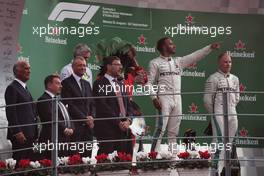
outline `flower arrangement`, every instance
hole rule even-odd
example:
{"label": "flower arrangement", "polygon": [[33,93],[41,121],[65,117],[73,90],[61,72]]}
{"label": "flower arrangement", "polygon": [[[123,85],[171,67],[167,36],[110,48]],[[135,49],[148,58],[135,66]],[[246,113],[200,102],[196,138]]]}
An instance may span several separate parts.
{"label": "flower arrangement", "polygon": [[88,157],[81,157],[81,155],[79,154],[74,154],[74,155],[67,157],[65,157],[59,158],[59,172],[62,173],[70,173],[77,174],[82,173],[82,174],[89,171],[91,167],[92,159]]}
{"label": "flower arrangement", "polygon": [[95,166],[95,171],[104,171],[109,170],[107,171],[122,170],[129,170],[131,167],[132,156],[129,154],[124,153],[126,152],[120,152],[114,151],[114,152],[107,155],[103,153],[99,155],[96,156],[97,163],[98,163],[96,167]]}
{"label": "flower arrangement", "polygon": [[166,169],[170,168],[171,162],[172,156],[171,152],[167,151],[163,151],[159,153],[153,151],[148,153],[146,152],[138,152],[136,156],[137,162],[137,169],[148,170],[162,169]]}
{"label": "flower arrangement", "polygon": [[[23,159],[18,162],[18,164],[17,165],[17,161],[11,158],[11,159],[4,160],[0,160],[0,174],[5,174],[14,172],[25,171],[33,169],[43,168],[47,168],[48,169],[36,171],[38,172],[37,175],[42,176],[44,176],[48,174],[50,172],[49,167],[51,167],[51,160],[46,159],[38,161],[31,161],[28,159]],[[26,174],[29,176],[32,175],[36,175],[36,174],[37,173],[30,172]]]}
{"label": "flower arrangement", "polygon": [[209,167],[209,163],[208,158],[209,160],[211,156],[208,150],[204,151],[186,150],[188,151],[181,152],[177,155],[180,160],[181,161],[175,162],[177,163],[173,166],[176,167],[183,167],[194,168],[198,168]]}
{"label": "flower arrangement", "polygon": [[[103,153],[98,155],[94,158],[86,157],[81,157],[81,155],[77,154],[67,157],[62,157],[58,158],[58,170],[60,174],[66,173],[70,173],[77,174],[84,173],[89,171],[93,173],[95,172],[104,171],[131,170],[132,166],[132,156],[123,152],[114,151],[114,152],[107,155]],[[137,162],[136,169],[147,170],[163,169],[176,168],[198,168],[209,167],[209,160],[211,157],[210,153],[207,150],[203,151],[195,151],[189,150],[180,152],[175,156],[169,151],[165,150],[160,152],[149,152],[149,153],[142,151],[135,154]],[[48,159],[44,159],[37,161],[31,161],[28,159],[23,159],[18,162],[12,159],[5,160],[0,160],[0,175],[3,174],[10,173],[18,171],[28,171],[32,169],[36,171],[28,172],[27,175],[37,175],[42,176],[50,174],[52,163],[52,161]]]}

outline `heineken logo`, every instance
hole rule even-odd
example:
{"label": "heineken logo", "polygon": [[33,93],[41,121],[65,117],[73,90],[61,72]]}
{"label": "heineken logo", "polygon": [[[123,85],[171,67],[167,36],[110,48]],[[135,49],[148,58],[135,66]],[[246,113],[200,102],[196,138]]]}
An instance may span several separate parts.
{"label": "heineken logo", "polygon": [[198,112],[199,114],[198,107],[195,103],[192,102],[188,107],[188,113],[190,114],[184,114],[182,118],[183,120],[198,121],[207,121],[207,120],[206,116],[197,114]]}
{"label": "heineken logo", "polygon": [[246,91],[247,87],[242,83],[240,83],[239,88],[241,94],[240,95],[240,101],[249,102],[256,102],[257,100],[257,95],[255,94],[249,94],[243,93]]}
{"label": "heineken logo", "polygon": [[251,52],[246,51],[246,46],[245,42],[241,41],[243,40],[237,40],[239,41],[235,42],[234,46],[234,50],[232,51],[227,51],[227,52],[231,57],[236,58],[247,58],[251,59],[255,58],[255,51],[251,51]]}
{"label": "heineken logo", "polygon": [[135,48],[137,52],[151,53],[155,53],[156,49],[155,51],[155,47],[149,47],[145,45],[147,44],[146,40],[147,38],[143,35],[145,34],[141,34],[138,38],[137,36],[137,41],[138,39],[137,44],[139,45],[135,45]]}
{"label": "heineken logo", "polygon": [[257,139],[250,139],[246,138],[249,137],[249,133],[247,129],[243,127],[241,128],[243,129],[239,130],[239,137],[241,138],[237,138],[235,141],[237,145],[245,145],[258,146],[259,144],[259,140]]}

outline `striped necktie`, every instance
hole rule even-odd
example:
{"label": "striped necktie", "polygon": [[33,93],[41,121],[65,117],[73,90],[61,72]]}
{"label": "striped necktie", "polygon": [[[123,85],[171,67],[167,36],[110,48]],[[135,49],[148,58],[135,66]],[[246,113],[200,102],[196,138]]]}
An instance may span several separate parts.
{"label": "striped necktie", "polygon": [[67,110],[63,103],[59,101],[58,104],[63,116],[66,127],[69,127],[67,128],[71,127],[70,118]]}
{"label": "striped necktie", "polygon": [[[124,117],[126,116],[126,112],[125,108],[122,94],[120,90],[120,88],[114,90],[119,90],[115,92],[116,96],[118,96],[117,99],[118,99],[118,103],[120,111],[120,116]],[[116,87],[117,86],[121,86],[117,83],[119,82],[115,79],[113,79],[113,81]]]}

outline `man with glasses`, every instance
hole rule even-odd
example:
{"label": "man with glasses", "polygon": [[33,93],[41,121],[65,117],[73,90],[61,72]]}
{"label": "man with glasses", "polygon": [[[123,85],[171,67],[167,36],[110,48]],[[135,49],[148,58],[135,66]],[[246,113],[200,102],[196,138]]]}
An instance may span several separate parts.
{"label": "man with glasses", "polygon": [[[123,67],[119,58],[115,56],[110,56],[103,59],[102,73],[100,74],[105,75],[100,77],[94,82],[93,89],[93,95],[97,97],[102,97],[95,99],[96,114],[96,118],[100,120],[95,121],[95,134],[99,142],[99,154],[104,153],[108,154],[114,151],[123,152],[127,153],[132,154],[131,131],[130,133],[129,127],[131,124],[131,119],[129,118],[134,113],[128,99],[126,91],[124,88],[124,84],[118,79],[120,76]],[[102,142],[104,140],[108,141]]]}

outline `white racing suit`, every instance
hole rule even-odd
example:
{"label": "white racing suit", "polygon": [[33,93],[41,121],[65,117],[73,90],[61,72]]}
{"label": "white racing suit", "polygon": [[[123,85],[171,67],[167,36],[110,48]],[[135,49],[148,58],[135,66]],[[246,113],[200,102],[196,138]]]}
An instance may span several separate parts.
{"label": "white racing suit", "polygon": [[[200,60],[212,51],[209,45],[203,48],[189,55],[182,57],[165,57],[161,56],[150,61],[149,68],[149,73],[147,86],[153,87],[153,84],[158,86],[158,92],[151,91],[151,93],[156,95],[151,96],[152,99],[158,98],[160,100],[162,109],[161,110],[161,116],[156,119],[156,125],[151,148],[152,151],[160,151],[160,143],[166,129],[167,127],[168,141],[170,145],[176,144],[176,137],[179,132],[180,123],[182,118],[182,104],[180,92],[181,92],[181,74],[183,69]],[[172,95],[161,95],[163,94],[174,94]]]}
{"label": "white racing suit", "polygon": [[[228,142],[231,143],[235,140],[231,137],[235,136],[237,131],[238,125],[236,106],[238,104],[240,95],[239,94],[239,78],[232,74],[225,74],[219,71],[210,76],[206,81],[204,99],[204,103],[206,108],[208,112],[215,115],[211,117],[211,120],[213,132],[213,136],[224,136],[224,126],[223,103],[223,96],[222,91],[225,90],[231,92],[227,94],[228,112],[229,137],[230,136]],[[213,159],[224,159],[224,151],[223,149],[216,152]],[[223,168],[224,162],[219,160],[218,165],[218,169],[219,175]],[[223,143],[223,138],[213,138],[213,142]],[[233,145],[228,145],[231,146]]]}

